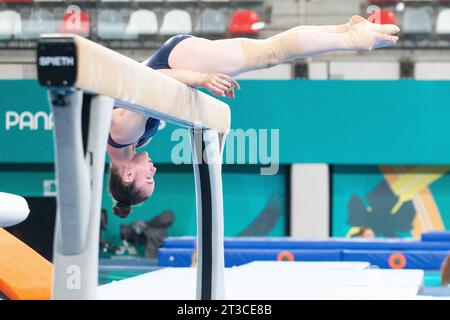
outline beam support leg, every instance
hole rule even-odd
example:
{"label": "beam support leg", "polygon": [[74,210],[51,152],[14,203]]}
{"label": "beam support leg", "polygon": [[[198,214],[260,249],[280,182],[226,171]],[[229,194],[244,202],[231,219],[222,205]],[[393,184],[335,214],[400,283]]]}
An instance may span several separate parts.
{"label": "beam support leg", "polygon": [[[83,92],[76,90],[50,90],[48,94],[54,117],[54,140],[58,205],[57,210],[53,260],[55,268],[53,287],[53,299],[95,299],[98,282],[98,255],[100,224],[100,211],[106,148],[107,139],[110,126],[114,99],[103,96],[91,96],[90,105],[83,107]],[[85,136],[87,141],[83,142],[82,119],[88,119],[89,124],[84,128],[88,131]],[[83,112],[90,112],[87,116],[83,118]]]}
{"label": "beam support leg", "polygon": [[226,136],[211,130],[191,129],[191,141],[193,153],[193,163],[195,179],[197,215],[197,252],[198,256],[197,273],[197,286],[196,297],[200,300],[219,300],[225,298],[224,277],[224,236],[223,213],[222,174],[222,154]]}

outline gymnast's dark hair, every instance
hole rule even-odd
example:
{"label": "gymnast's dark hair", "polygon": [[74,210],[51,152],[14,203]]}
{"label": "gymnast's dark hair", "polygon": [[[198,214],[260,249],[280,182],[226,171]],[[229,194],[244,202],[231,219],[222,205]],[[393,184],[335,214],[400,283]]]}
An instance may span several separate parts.
{"label": "gymnast's dark hair", "polygon": [[128,185],[124,184],[124,183],[119,173],[117,168],[111,166],[110,170],[109,189],[113,197],[117,202],[113,209],[113,213],[117,216],[121,218],[126,218],[131,212],[131,205],[137,204],[146,200],[147,198],[142,197],[136,188],[135,189],[134,182]]}

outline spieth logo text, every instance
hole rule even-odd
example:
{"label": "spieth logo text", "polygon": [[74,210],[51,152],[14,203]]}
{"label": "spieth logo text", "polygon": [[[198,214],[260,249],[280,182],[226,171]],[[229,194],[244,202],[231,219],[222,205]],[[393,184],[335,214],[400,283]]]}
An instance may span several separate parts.
{"label": "spieth logo text", "polygon": [[70,56],[41,56],[43,57],[39,57],[39,66],[46,67],[50,66],[57,67],[68,67],[73,66],[75,65],[75,61],[74,57]]}

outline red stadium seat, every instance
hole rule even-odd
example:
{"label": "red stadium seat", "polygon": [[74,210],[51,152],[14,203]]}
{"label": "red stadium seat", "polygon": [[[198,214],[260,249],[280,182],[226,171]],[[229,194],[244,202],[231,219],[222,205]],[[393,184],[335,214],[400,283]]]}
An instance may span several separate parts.
{"label": "red stadium seat", "polygon": [[251,10],[239,10],[232,15],[231,21],[227,31],[233,36],[242,35],[257,35],[260,28],[257,25],[261,23],[260,19],[258,15],[255,11]]}
{"label": "red stadium seat", "polygon": [[397,24],[396,17],[393,11],[392,11],[388,9],[382,9],[378,11],[374,11],[369,15],[368,20],[373,23],[386,24]]}
{"label": "red stadium seat", "polygon": [[380,5],[389,4],[394,4],[400,2],[400,0],[370,0],[369,3],[372,4],[382,4]]}
{"label": "red stadium seat", "polygon": [[65,14],[60,28],[60,33],[72,33],[87,37],[89,36],[90,25],[89,22],[89,16],[87,12],[81,11],[73,11]]}

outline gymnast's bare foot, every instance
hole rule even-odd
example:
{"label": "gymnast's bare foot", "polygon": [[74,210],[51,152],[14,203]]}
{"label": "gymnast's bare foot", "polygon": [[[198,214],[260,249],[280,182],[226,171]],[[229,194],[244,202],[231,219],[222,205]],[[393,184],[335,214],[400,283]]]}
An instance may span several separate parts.
{"label": "gymnast's bare foot", "polygon": [[383,25],[372,23],[360,16],[353,16],[347,24],[348,28],[348,32],[342,34],[344,41],[344,45],[346,49],[351,50],[363,51],[392,46],[395,45],[399,38],[395,35],[401,30],[398,26],[390,24]]}

